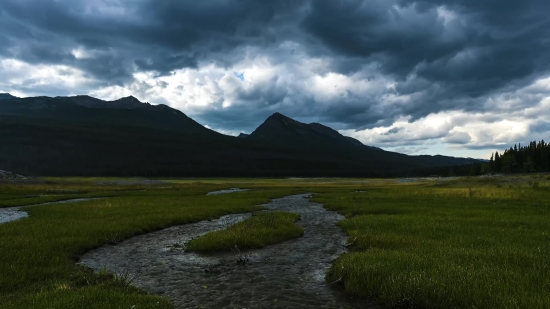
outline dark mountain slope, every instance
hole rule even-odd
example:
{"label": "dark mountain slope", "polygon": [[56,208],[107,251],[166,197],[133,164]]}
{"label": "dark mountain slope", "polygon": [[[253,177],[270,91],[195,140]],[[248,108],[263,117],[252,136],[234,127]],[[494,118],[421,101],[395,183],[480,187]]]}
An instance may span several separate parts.
{"label": "dark mountain slope", "polygon": [[308,147],[316,147],[333,146],[338,145],[344,147],[366,147],[362,143],[355,139],[341,135],[340,133],[333,129],[318,123],[305,124],[292,119],[279,113],[275,113],[269,117],[253,132],[247,137],[249,140],[262,141],[277,145],[283,145],[301,148]]}
{"label": "dark mountain slope", "polygon": [[0,100],[3,100],[16,99],[17,97],[10,95],[12,94],[6,93],[0,93]]}
{"label": "dark mountain slope", "polygon": [[[240,138],[222,135],[202,126],[181,112],[164,105],[151,105],[130,97],[114,101],[104,101],[86,96],[55,97],[12,98],[0,101],[0,169],[7,170],[26,175],[37,175],[158,176],[392,176],[413,169],[445,165],[442,161],[414,157],[370,148],[327,127],[319,124],[303,124],[280,114],[275,114],[269,118],[248,137]],[[456,159],[456,165],[463,159]]]}
{"label": "dark mountain slope", "polygon": [[479,163],[484,162],[481,160],[470,158],[461,158],[439,155],[419,155],[410,157],[414,158],[423,165],[432,166],[463,165]]}
{"label": "dark mountain slope", "polygon": [[479,162],[474,159],[467,159],[444,156],[439,155],[435,156],[424,155],[420,156],[412,156],[391,152],[385,151],[379,148],[366,145],[355,139],[350,137],[344,136],[337,131],[331,128],[318,123],[305,124],[294,120],[279,113],[276,113],[271,116],[250,135],[248,139],[262,142],[276,146],[283,147],[281,146],[303,149],[312,149],[319,150],[351,160],[368,160],[385,164],[388,170],[392,170],[410,167],[430,167],[452,165],[461,165]]}
{"label": "dark mountain slope", "polygon": [[58,99],[73,103],[81,106],[96,109],[134,109],[156,111],[166,111],[171,110],[176,111],[167,106],[162,104],[158,105],[152,105],[148,103],[142,103],[136,98],[132,96],[125,97],[114,101],[104,101],[99,99],[84,95],[68,97],[55,97]]}
{"label": "dark mountain slope", "polygon": [[38,119],[50,119],[62,122],[77,123],[81,125],[93,125],[134,126],[176,131],[181,133],[224,136],[204,127],[178,110],[173,109],[165,105],[151,105],[147,103],[142,103],[133,97],[124,98],[114,101],[105,101],[86,96],[78,96],[76,97],[38,97],[4,100],[0,105],[0,115],[10,115]]}

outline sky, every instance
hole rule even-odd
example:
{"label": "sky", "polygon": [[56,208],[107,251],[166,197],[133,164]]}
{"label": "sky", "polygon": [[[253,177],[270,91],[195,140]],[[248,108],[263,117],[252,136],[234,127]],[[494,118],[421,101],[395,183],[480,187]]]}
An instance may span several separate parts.
{"label": "sky", "polygon": [[305,123],[320,122],[370,145],[407,154],[439,154],[487,159],[496,150],[502,151],[512,145],[550,137],[550,1],[546,0],[277,0],[6,0],[0,0],[0,91],[19,96],[61,96],[85,94],[107,100],[133,95],[142,101],[177,108],[205,126],[225,134],[249,133],[276,111]]}

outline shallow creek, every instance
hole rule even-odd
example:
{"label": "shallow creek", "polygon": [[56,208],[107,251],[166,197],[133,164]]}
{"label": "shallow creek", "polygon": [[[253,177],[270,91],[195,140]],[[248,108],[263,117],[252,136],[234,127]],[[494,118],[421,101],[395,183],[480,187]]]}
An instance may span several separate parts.
{"label": "shallow creek", "polygon": [[165,295],[178,308],[362,308],[378,308],[363,300],[355,300],[332,288],[325,282],[325,273],[333,260],[345,251],[346,234],[334,223],[344,218],[335,212],[325,210],[320,204],[310,202],[308,193],[276,199],[265,205],[270,211],[287,211],[299,213],[302,217],[297,223],[305,229],[303,237],[249,252],[249,262],[244,265],[237,264],[235,254],[201,255],[184,251],[185,242],[209,231],[222,229],[230,225],[247,218],[252,214],[241,214],[224,216],[219,219],[172,227],[162,230],[134,237],[115,245],[106,245],[85,254],[81,259],[81,263],[97,271],[106,270],[131,280],[133,284],[152,294]]}
{"label": "shallow creek", "polygon": [[250,190],[248,189],[235,188],[231,188],[229,189],[221,190],[217,191],[213,191],[206,194],[209,195],[214,195],[225,194],[237,192],[242,192]]}
{"label": "shallow creek", "polygon": [[28,217],[28,213],[20,208],[22,208],[38,206],[54,204],[58,204],[71,203],[87,201],[99,199],[103,198],[78,198],[76,199],[72,199],[53,202],[49,202],[37,204],[22,206],[16,207],[0,208],[0,224],[9,222]]}

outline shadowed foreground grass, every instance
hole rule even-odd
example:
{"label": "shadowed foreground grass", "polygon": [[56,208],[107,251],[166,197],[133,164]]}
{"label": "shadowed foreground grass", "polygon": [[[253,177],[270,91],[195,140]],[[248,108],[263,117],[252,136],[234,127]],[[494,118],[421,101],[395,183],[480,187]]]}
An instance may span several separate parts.
{"label": "shadowed foreground grass", "polygon": [[236,246],[241,250],[257,248],[261,248],[271,244],[278,243],[290,239],[299,237],[303,235],[303,228],[293,223],[299,219],[299,214],[286,212],[270,212],[266,213],[258,213],[247,219],[231,226],[224,230],[210,232],[202,236],[192,240],[186,245],[186,251],[204,252],[205,253],[209,252],[230,251]]}
{"label": "shadowed foreground grass", "polygon": [[327,208],[336,210],[346,215],[347,219],[339,223],[350,235],[349,242],[353,242],[352,252],[341,256],[333,265],[328,275],[327,281],[339,280],[347,293],[358,296],[372,298],[393,307],[444,308],[550,308],[550,236],[549,187],[535,182],[513,186],[505,185],[500,181],[470,179],[442,184],[390,185],[366,188],[366,192],[354,193],[344,191],[320,194],[316,201],[324,203]]}

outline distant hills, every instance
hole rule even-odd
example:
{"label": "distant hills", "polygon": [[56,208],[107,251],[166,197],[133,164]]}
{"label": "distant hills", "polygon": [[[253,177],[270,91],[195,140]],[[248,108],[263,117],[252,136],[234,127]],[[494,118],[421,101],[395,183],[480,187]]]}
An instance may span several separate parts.
{"label": "distant hills", "polygon": [[406,175],[420,169],[475,163],[479,160],[439,156],[409,156],[366,145],[355,139],[343,135],[329,127],[317,123],[305,124],[278,113],[271,115],[252,134],[242,134],[238,137],[227,136],[204,127],[180,111],[164,105],[153,105],[141,102],[132,96],[113,101],[106,101],[88,96],[19,98],[6,94],[0,94],[0,168],[25,175],[80,176],[297,176],[384,176]]}

